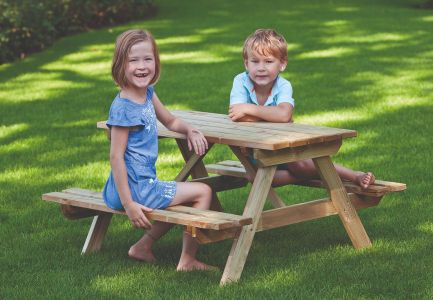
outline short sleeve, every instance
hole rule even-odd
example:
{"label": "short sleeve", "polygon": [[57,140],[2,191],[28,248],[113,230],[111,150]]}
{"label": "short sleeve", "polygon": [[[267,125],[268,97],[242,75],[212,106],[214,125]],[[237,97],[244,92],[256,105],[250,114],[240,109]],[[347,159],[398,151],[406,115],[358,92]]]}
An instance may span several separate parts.
{"label": "short sleeve", "polygon": [[141,110],[135,107],[126,101],[122,100],[123,99],[116,98],[113,102],[110,109],[109,113],[109,117],[107,121],[107,126],[111,128],[111,126],[118,126],[127,127],[143,125],[143,122],[141,116]]}
{"label": "short sleeve", "polygon": [[243,81],[242,74],[238,74],[234,79],[232,89],[230,95],[230,105],[248,103],[248,97],[247,92],[243,84]]}
{"label": "short sleeve", "polygon": [[295,106],[295,102],[292,96],[293,92],[292,87],[289,81],[285,80],[284,80],[279,87],[279,92],[277,96],[276,103],[276,105],[278,105],[282,103],[288,103],[292,105],[293,108]]}

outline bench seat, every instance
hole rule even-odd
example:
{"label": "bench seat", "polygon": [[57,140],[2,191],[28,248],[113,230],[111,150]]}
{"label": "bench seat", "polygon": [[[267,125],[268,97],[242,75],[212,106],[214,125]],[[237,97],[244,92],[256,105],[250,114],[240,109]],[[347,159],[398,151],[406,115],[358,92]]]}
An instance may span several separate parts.
{"label": "bench seat", "polygon": [[[146,214],[149,219],[199,228],[205,229],[220,230],[252,224],[252,218],[221,212],[206,210],[202,210],[186,206],[173,206],[163,210],[156,209]],[[102,212],[114,214],[126,214],[124,211],[114,210],[107,207],[102,198],[101,193],[83,189],[75,188],[71,188],[58,192],[54,192],[43,194],[42,199],[46,201],[56,202],[63,205],[62,211],[66,217],[73,219],[92,216]]]}
{"label": "bench seat", "polygon": [[[375,180],[375,182],[365,189],[363,189],[359,186],[351,182],[345,181],[342,182],[348,192],[360,195],[376,197],[381,197],[386,194],[392,192],[397,192],[402,191],[406,189],[406,184],[402,183],[392,182],[379,180]],[[246,172],[244,166],[238,161],[227,160],[212,164],[208,164],[205,166],[207,171],[210,173],[229,176],[238,177],[246,177]],[[309,180],[301,182],[294,184],[297,185],[324,188],[326,188],[321,180]]]}

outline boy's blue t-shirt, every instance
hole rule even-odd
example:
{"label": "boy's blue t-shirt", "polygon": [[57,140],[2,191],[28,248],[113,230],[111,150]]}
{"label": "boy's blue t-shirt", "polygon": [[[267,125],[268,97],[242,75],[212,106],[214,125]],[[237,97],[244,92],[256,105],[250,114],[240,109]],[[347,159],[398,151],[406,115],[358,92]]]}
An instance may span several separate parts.
{"label": "boy's blue t-shirt", "polygon": [[[233,85],[230,95],[230,105],[237,104],[254,104],[259,105],[254,88],[253,83],[249,77],[247,72],[242,72],[244,73],[239,74],[234,78]],[[270,95],[263,106],[276,106],[282,103],[288,103],[295,107],[295,102],[292,96],[293,92],[292,87],[289,81],[285,79],[278,75],[275,81]]]}

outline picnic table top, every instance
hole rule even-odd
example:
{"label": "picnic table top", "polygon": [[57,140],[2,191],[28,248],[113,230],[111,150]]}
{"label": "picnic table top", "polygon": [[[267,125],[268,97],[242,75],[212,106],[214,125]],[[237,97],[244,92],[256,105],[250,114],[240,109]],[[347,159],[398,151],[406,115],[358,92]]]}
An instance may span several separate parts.
{"label": "picnic table top", "polygon": [[[227,115],[214,113],[194,111],[178,110],[174,110],[170,112],[202,131],[210,143],[227,144],[227,145],[245,147],[267,150],[276,150],[289,147],[295,147],[339,140],[356,136],[357,132],[353,130],[293,123],[248,122],[233,122]],[[177,133],[169,130],[158,122],[158,133],[159,137],[186,138],[183,134]],[[106,127],[105,122],[99,122],[97,127],[102,128]]]}

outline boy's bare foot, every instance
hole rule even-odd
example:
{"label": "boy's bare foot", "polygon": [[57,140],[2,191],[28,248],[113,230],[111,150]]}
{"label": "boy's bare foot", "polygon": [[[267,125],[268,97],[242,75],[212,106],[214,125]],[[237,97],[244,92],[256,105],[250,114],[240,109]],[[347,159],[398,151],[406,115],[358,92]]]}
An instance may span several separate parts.
{"label": "boy's bare foot", "polygon": [[184,272],[197,271],[195,270],[204,271],[215,271],[219,270],[219,268],[215,266],[208,265],[204,263],[197,260],[193,260],[186,263],[179,263],[179,265],[177,267],[177,271]]}
{"label": "boy's bare foot", "polygon": [[150,247],[145,242],[142,238],[137,243],[131,246],[128,252],[128,256],[133,259],[150,263],[155,263],[156,259]]}
{"label": "boy's bare foot", "polygon": [[375,176],[370,172],[365,173],[363,172],[359,172],[359,173],[356,177],[356,182],[360,187],[364,189],[369,187],[369,185],[374,183],[375,181]]}

